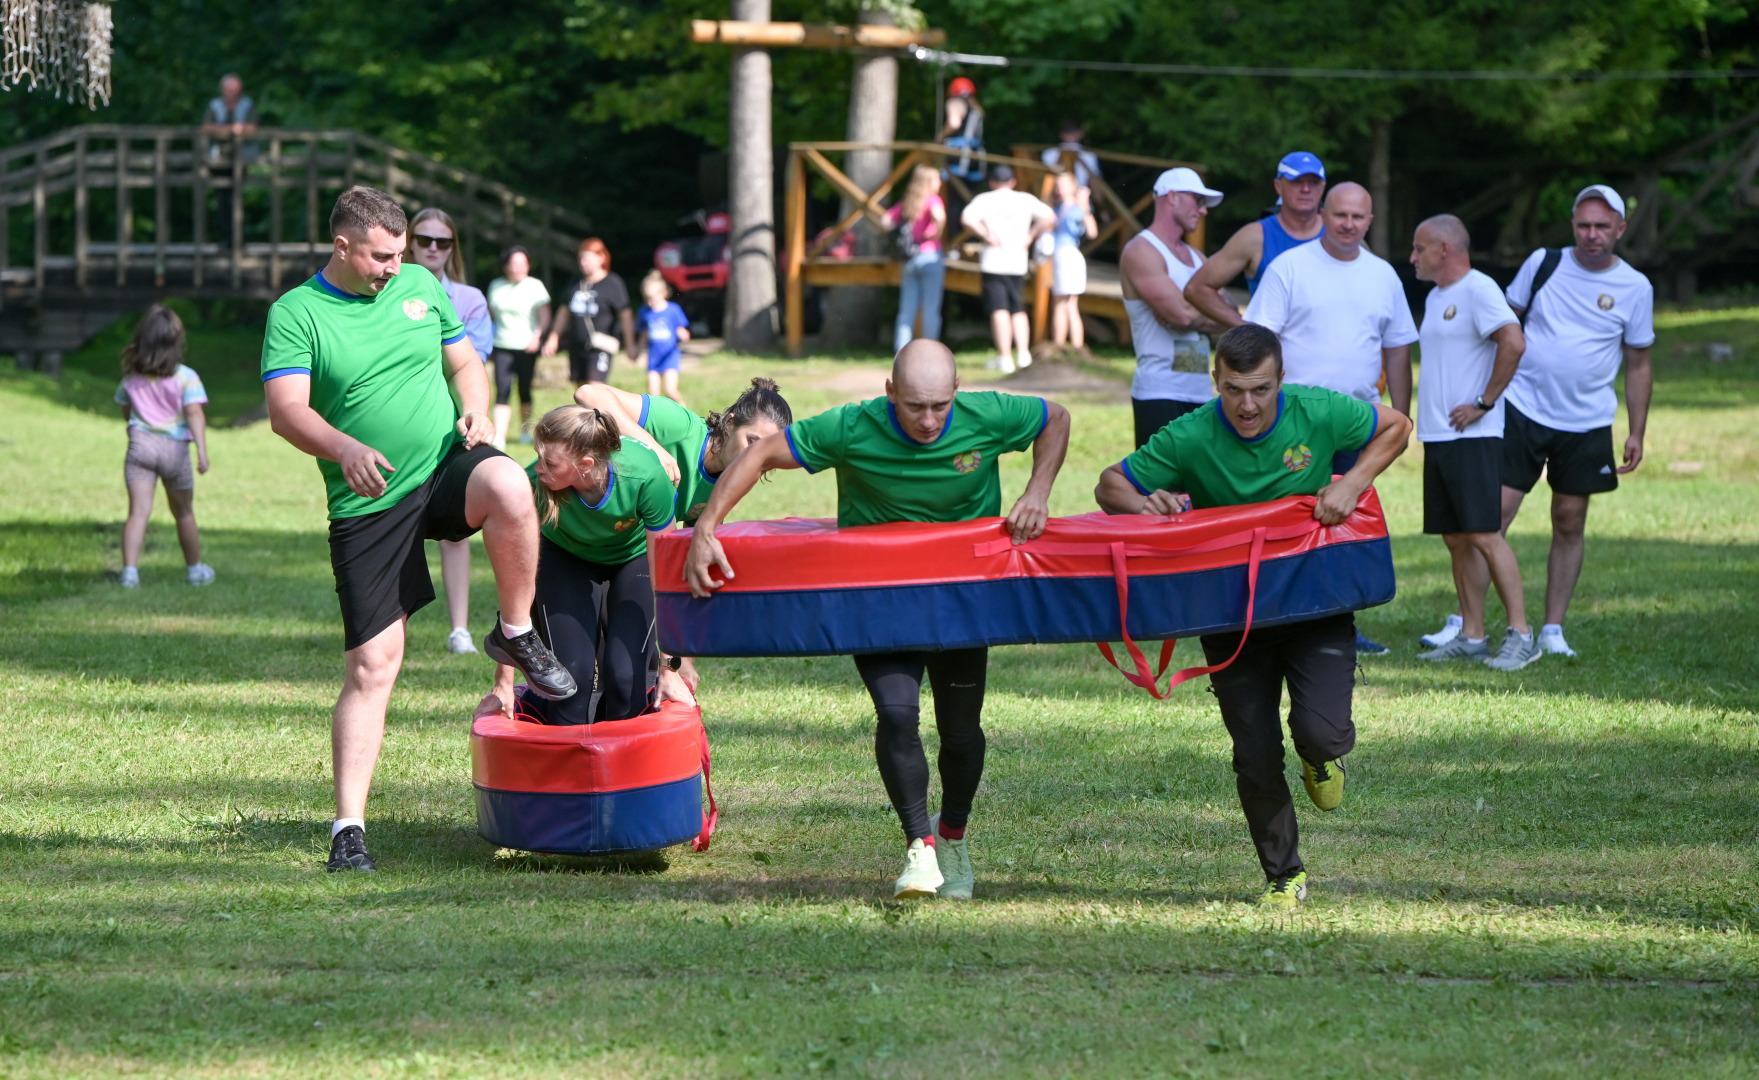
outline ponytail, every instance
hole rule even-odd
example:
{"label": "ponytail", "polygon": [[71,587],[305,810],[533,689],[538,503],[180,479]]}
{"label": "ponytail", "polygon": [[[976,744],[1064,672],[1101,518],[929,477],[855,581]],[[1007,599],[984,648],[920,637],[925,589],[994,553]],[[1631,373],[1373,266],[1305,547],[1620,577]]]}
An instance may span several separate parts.
{"label": "ponytail", "polygon": [[787,428],[792,422],[791,408],[779,392],[777,383],[765,377],[755,377],[748,388],[723,412],[709,414],[705,419],[712,439],[722,446],[733,437],[734,432],[761,419],[768,419],[779,428]]}

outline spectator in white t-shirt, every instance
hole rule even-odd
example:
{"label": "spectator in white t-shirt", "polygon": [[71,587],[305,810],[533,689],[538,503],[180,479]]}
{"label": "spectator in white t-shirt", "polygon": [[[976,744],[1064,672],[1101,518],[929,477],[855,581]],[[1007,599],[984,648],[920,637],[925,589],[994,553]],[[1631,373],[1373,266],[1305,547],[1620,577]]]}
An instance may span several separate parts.
{"label": "spectator in white t-shirt", "polygon": [[[1463,621],[1462,633],[1418,658],[1426,660],[1472,659],[1504,671],[1520,670],[1542,656],[1526,618],[1523,588],[1517,558],[1502,532],[1501,474],[1504,415],[1502,396],[1526,349],[1522,328],[1495,281],[1470,266],[1468,231],[1457,216],[1442,215],[1425,220],[1415,231],[1411,259],[1418,279],[1433,282],[1421,327],[1421,369],[1417,389],[1417,431],[1424,448],[1424,533],[1442,536],[1450,552]],[[1486,634],[1484,593],[1467,587],[1468,558],[1487,564],[1508,616],[1508,630],[1495,657],[1491,655]]]}
{"label": "spectator in white t-shirt", "polygon": [[[1380,402],[1379,382],[1384,374],[1392,408],[1409,417],[1412,382],[1410,346],[1419,339],[1400,280],[1391,265],[1361,246],[1373,219],[1371,195],[1359,183],[1345,182],[1331,188],[1322,206],[1323,232],[1316,243],[1305,243],[1281,254],[1263,273],[1246,313],[1246,320],[1277,332],[1284,351],[1285,378],[1287,382],[1324,388],[1374,404]],[[1358,631],[1358,653],[1376,656],[1390,651]],[[1342,474],[1355,465],[1356,453],[1334,456],[1333,474]]]}
{"label": "spectator in white t-shirt", "polygon": [[[1033,241],[1056,224],[1056,212],[1033,195],[1017,190],[1013,168],[1002,163],[990,171],[989,190],[975,197],[963,210],[961,224],[985,244],[979,258],[982,300],[991,324],[998,356],[987,366],[1007,373],[1030,365],[1030,330],[1024,307],[1024,285],[1029,266],[1029,252]],[[1018,355],[1017,363],[1010,353],[1010,344]]]}
{"label": "spectator in white t-shirt", "polygon": [[[1592,185],[1577,193],[1572,218],[1575,246],[1559,251],[1535,250],[1524,263],[1505,294],[1516,312],[1525,316],[1528,349],[1508,389],[1502,474],[1505,531],[1543,471],[1552,490],[1552,529],[1544,617],[1538,644],[1546,652],[1574,657],[1561,628],[1583,565],[1585,524],[1590,496],[1616,489],[1619,477],[1640,466],[1653,381],[1651,364],[1653,289],[1647,278],[1618,258],[1613,249],[1626,230],[1624,200],[1608,185]],[[1619,404],[1612,384],[1623,364],[1629,427],[1621,464],[1614,459],[1612,428]],[[1472,586],[1482,596],[1487,586],[1487,570],[1480,560],[1472,562]],[[1553,273],[1534,284],[1548,262]],[[1451,624],[1430,640],[1450,634]]]}

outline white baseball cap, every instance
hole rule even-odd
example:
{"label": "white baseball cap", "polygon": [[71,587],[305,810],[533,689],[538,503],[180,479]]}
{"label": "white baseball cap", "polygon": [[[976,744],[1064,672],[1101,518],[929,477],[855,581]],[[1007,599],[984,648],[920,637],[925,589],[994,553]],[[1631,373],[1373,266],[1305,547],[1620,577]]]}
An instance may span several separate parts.
{"label": "white baseball cap", "polygon": [[1176,167],[1163,172],[1157,179],[1153,189],[1154,195],[1158,197],[1180,191],[1192,193],[1202,197],[1206,206],[1212,208],[1218,205],[1223,199],[1223,193],[1206,187],[1195,170],[1187,167]]}
{"label": "white baseball cap", "polygon": [[1623,219],[1626,214],[1626,206],[1624,201],[1618,193],[1608,185],[1600,184],[1594,184],[1582,189],[1576,196],[1573,204],[1573,208],[1585,200],[1592,198],[1598,198],[1603,200]]}

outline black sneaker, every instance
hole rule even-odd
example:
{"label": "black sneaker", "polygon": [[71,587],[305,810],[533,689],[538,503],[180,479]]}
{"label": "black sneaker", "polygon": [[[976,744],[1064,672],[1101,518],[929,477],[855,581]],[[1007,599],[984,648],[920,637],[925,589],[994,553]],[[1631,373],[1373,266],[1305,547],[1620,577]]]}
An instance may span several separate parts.
{"label": "black sneaker", "polygon": [[575,695],[578,689],[577,683],[569,671],[555,656],[534,629],[512,639],[505,637],[498,620],[484,640],[483,651],[496,662],[517,668],[526,676],[530,689],[539,696],[548,700],[565,700]]}
{"label": "black sneaker", "polygon": [[326,869],[331,872],[352,870],[376,872],[376,863],[366,848],[363,828],[351,825],[344,828],[333,837],[331,851]]}

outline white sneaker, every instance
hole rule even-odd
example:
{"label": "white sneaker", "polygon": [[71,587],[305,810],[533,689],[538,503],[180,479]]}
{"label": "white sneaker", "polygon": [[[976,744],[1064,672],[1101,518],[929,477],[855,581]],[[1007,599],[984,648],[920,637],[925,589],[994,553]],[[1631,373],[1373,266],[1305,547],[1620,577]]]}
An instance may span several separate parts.
{"label": "white sneaker", "polygon": [[1546,653],[1575,658],[1578,654],[1568,646],[1560,627],[1546,627],[1541,630],[1537,641],[1541,650]]}
{"label": "white sneaker", "polygon": [[207,564],[199,562],[187,567],[186,578],[188,584],[198,586],[211,584],[215,579],[215,570]]}
{"label": "white sneaker", "polygon": [[478,651],[473,643],[471,633],[467,628],[455,627],[450,633],[447,639],[447,646],[449,651],[455,655],[474,654]]}
{"label": "white sneaker", "polygon": [[894,899],[933,898],[944,881],[934,849],[920,838],[912,841],[907,851],[905,869],[895,883]]}
{"label": "white sneaker", "polygon": [[970,859],[968,839],[951,840],[939,834],[940,814],[931,817],[931,833],[936,839],[935,851],[938,867],[945,881],[937,893],[939,897],[952,900],[972,900],[974,893],[974,873]]}
{"label": "white sneaker", "polygon": [[1016,361],[1017,368],[1022,370],[1031,366],[1033,359],[1029,351],[1020,351]]}
{"label": "white sneaker", "polygon": [[998,355],[985,365],[986,370],[1000,371],[1004,374],[1012,374],[1016,370],[1016,366],[1012,358],[1006,355]]}
{"label": "white sneaker", "polygon": [[138,588],[140,584],[138,567],[124,567],[121,571],[119,581],[120,586],[124,588]]}
{"label": "white sneaker", "polygon": [[1443,627],[1434,633],[1422,635],[1420,639],[1422,644],[1433,649],[1439,648],[1449,643],[1459,636],[1463,628],[1463,618],[1458,614],[1453,614],[1448,617]]}

